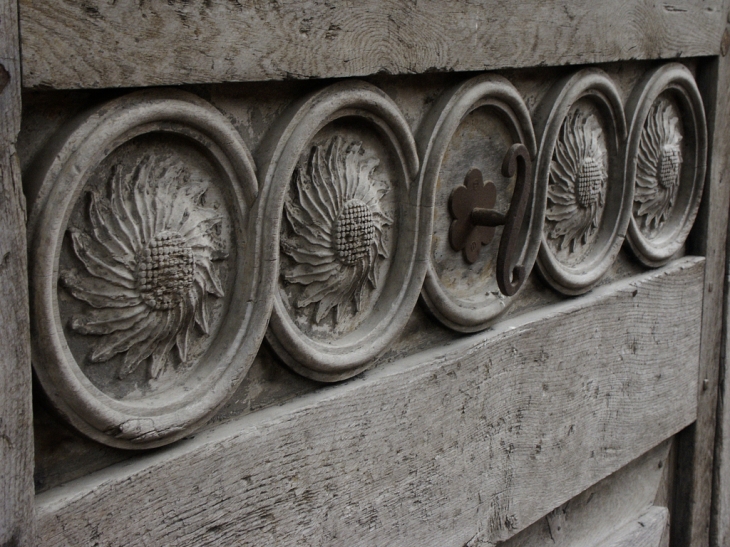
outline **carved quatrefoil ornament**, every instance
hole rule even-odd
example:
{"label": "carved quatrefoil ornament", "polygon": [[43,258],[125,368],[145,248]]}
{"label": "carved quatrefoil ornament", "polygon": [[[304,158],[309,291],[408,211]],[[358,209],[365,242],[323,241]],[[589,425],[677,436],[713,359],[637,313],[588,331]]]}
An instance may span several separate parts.
{"label": "carved quatrefoil ornament", "polygon": [[283,116],[287,123],[274,129],[263,142],[260,163],[264,177],[262,198],[270,221],[266,234],[277,253],[279,273],[275,280],[274,305],[267,340],[284,362],[298,373],[320,381],[337,381],[354,375],[369,367],[400,333],[415,306],[422,283],[427,245],[421,224],[425,221],[418,203],[420,193],[415,179],[419,164],[415,143],[407,123],[393,101],[379,89],[362,81],[341,82],[304,98]]}
{"label": "carved quatrefoil ornament", "polygon": [[422,299],[432,314],[448,327],[464,332],[478,331],[487,327],[506,310],[530,273],[539,249],[545,202],[545,186],[536,186],[529,171],[536,147],[529,111],[517,90],[503,77],[486,75],[471,79],[455,87],[438,100],[420,127],[418,141],[423,158],[420,176],[424,197],[429,200],[432,220],[428,233],[431,240],[427,273],[422,292]]}
{"label": "carved quatrefoil ornament", "polygon": [[669,261],[683,246],[697,215],[703,191],[707,153],[707,131],[702,99],[692,74],[684,65],[670,62],[652,71],[638,84],[629,101],[627,109],[631,122],[626,160],[627,178],[635,187],[632,215],[627,239],[632,252],[645,266],[658,267]]}
{"label": "carved quatrefoil ornament", "polygon": [[542,277],[554,288],[564,294],[573,295],[585,293],[598,283],[613,263],[624,240],[631,213],[633,186],[624,176],[626,125],[621,99],[615,85],[603,71],[596,69],[585,69],[557,83],[545,97],[536,115],[536,127],[541,145],[535,164],[537,185],[547,185],[547,200],[542,242],[537,262]]}
{"label": "carved quatrefoil ornament", "polygon": [[33,324],[33,364],[39,380],[54,405],[78,430],[105,444],[125,448],[148,448],[172,442],[203,424],[225,402],[246,374],[265,332],[271,300],[263,289],[263,281],[272,277],[270,262],[261,260],[260,208],[252,208],[258,191],[252,159],[235,128],[214,107],[193,95],[177,91],[144,91],[121,97],[90,111],[45,152],[36,175],[28,178],[33,201],[29,222]]}

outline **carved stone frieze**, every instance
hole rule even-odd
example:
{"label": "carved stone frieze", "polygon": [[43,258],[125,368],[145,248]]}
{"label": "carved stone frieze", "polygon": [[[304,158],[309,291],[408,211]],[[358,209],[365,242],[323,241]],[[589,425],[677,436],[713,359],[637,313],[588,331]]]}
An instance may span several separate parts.
{"label": "carved stone frieze", "polygon": [[89,306],[71,317],[70,327],[79,333],[99,338],[88,358],[91,363],[105,363],[118,354],[124,355],[117,377],[124,379],[146,361],[149,377],[157,379],[173,361],[186,366],[196,327],[205,338],[210,335],[211,313],[209,297],[224,297],[224,290],[215,263],[229,256],[215,233],[223,221],[221,213],[203,204],[203,198],[208,188],[208,181],[192,179],[185,166],[146,157],[127,171],[122,164],[114,166],[107,192],[89,191],[88,215],[91,225],[88,231],[76,229],[69,230],[74,254],[83,267],[62,268],[60,279],[67,291]]}
{"label": "carved stone frieze", "polygon": [[419,214],[418,159],[414,141],[406,121],[391,99],[372,85],[354,81],[333,85],[304,99],[283,116],[290,122],[272,132],[262,145],[261,164],[268,219],[278,219],[268,227],[279,251],[280,272],[268,337],[272,347],[288,365],[301,374],[322,381],[334,381],[352,376],[370,365],[403,328],[416,302],[423,280],[426,248],[421,223],[429,221]]}
{"label": "carved stone frieze", "polygon": [[560,250],[567,248],[573,253],[576,249],[576,245],[586,245],[598,228],[605,205],[607,173],[606,149],[603,143],[603,131],[595,115],[585,115],[579,108],[568,114],[561,128],[550,169],[550,182],[548,188],[548,206],[546,210],[547,236]]}
{"label": "carved stone frieze", "polygon": [[598,283],[616,258],[624,239],[631,212],[630,207],[633,196],[633,186],[625,181],[623,167],[626,127],[622,103],[617,88],[606,74],[596,69],[584,69],[556,84],[543,100],[536,114],[536,126],[541,141],[536,165],[538,184],[547,184],[547,201],[541,249],[537,261],[542,277],[556,290],[571,295],[585,292]]}
{"label": "carved stone frieze", "polygon": [[703,189],[707,150],[707,131],[702,100],[691,72],[679,63],[669,63],[650,72],[637,86],[628,102],[628,111],[631,121],[626,162],[627,177],[635,186],[633,213],[628,232],[628,242],[635,256],[647,266],[656,267],[664,264],[681,249],[688,235],[698,211]]}
{"label": "carved stone frieze", "polygon": [[192,95],[173,90],[132,93],[94,109],[73,125],[39,163],[46,167],[28,181],[34,197],[28,228],[33,250],[31,257],[34,319],[33,363],[39,379],[55,406],[82,432],[103,443],[126,448],[158,446],[179,438],[204,422],[229,396],[248,370],[265,330],[271,300],[261,281],[271,278],[270,264],[261,260],[260,211],[253,206],[257,188],[252,159],[236,130],[214,107]]}
{"label": "carved stone frieze", "polygon": [[359,142],[346,143],[337,135],[324,146],[313,146],[308,160],[296,169],[293,176],[295,191],[288,194],[285,204],[286,218],[291,235],[284,233],[281,240],[281,250],[293,260],[282,267],[282,275],[287,282],[301,285],[306,288],[293,298],[296,307],[316,306],[314,321],[319,323],[334,309],[334,323],[339,323],[343,315],[342,310],[352,303],[359,312],[365,293],[378,288],[381,264],[390,257],[387,242],[387,227],[393,224],[393,218],[382,208],[381,199],[391,190],[388,181],[380,180],[372,175],[380,162],[377,157],[369,155]]}
{"label": "carved stone frieze", "polygon": [[122,448],[153,448],[182,438],[209,419],[230,398],[249,369],[265,335],[273,351],[296,373],[327,383],[351,377],[373,365],[400,336],[419,298],[437,320],[460,333],[487,329],[517,300],[535,261],[547,283],[562,294],[577,295],[594,288],[615,261],[628,229],[630,248],[645,266],[659,266],[680,252],[697,213],[705,171],[707,138],[702,102],[690,70],[673,62],[646,74],[627,102],[632,127],[627,131],[621,96],[609,76],[599,69],[583,69],[556,83],[546,94],[535,82],[520,84],[528,103],[539,103],[532,118],[520,91],[502,76],[480,75],[418,101],[401,100],[402,112],[390,96],[371,84],[357,81],[337,82],[289,104],[272,124],[266,114],[257,147],[258,173],[240,134],[225,115],[195,95],[174,90],[138,91],[97,106],[61,129],[24,179],[31,202],[29,221],[34,368],[53,405],[80,431],[99,442]]}
{"label": "carved stone frieze", "polygon": [[[431,109],[419,131],[418,140],[423,156],[420,177],[424,195],[432,204],[433,216],[428,269],[421,297],[433,315],[450,328],[467,333],[484,329],[506,310],[514,298],[501,293],[497,281],[497,247],[504,229],[500,227],[481,227],[482,240],[491,243],[474,254],[474,260],[466,263],[461,252],[453,250],[448,241],[449,228],[452,221],[448,206],[450,193],[463,183],[465,176],[476,169],[489,181],[494,195],[488,206],[506,215],[513,197],[516,178],[504,176],[501,169],[503,159],[513,143],[523,143],[532,157],[536,154],[535,138],[528,109],[518,91],[504,77],[484,75],[466,81],[444,94]],[[530,200],[517,243],[517,262],[525,268],[525,275],[529,275],[539,248],[545,204],[545,186],[532,186]]]}

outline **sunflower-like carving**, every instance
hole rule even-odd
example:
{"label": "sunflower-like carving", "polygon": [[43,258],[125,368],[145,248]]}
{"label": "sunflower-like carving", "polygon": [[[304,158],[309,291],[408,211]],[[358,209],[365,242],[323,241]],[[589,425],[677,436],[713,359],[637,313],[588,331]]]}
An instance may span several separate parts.
{"label": "sunflower-like carving", "polygon": [[674,203],[679,185],[682,160],[681,142],[682,137],[678,128],[679,120],[668,101],[660,100],[653,105],[645,122],[638,149],[635,189],[636,216],[643,217],[643,228],[651,230],[659,228],[667,218]]}
{"label": "sunflower-like carving", "polygon": [[367,286],[377,288],[379,263],[388,256],[385,228],[394,221],[382,208],[381,201],[389,190],[389,184],[372,176],[380,161],[375,157],[367,156],[360,142],[345,143],[342,138],[336,136],[330,140],[327,147],[313,146],[308,162],[298,167],[293,174],[294,191],[288,194],[285,204],[286,218],[292,233],[282,234],[281,249],[296,264],[282,267],[282,275],[287,282],[305,286],[294,299],[294,305],[301,309],[316,303],[315,322],[320,323],[333,308],[335,323],[339,322],[344,307],[353,301],[358,312]]}
{"label": "sunflower-like carving", "polygon": [[88,356],[92,363],[106,362],[116,355],[125,353],[118,375],[121,380],[134,371],[145,361],[149,362],[148,375],[157,379],[173,359],[172,352],[176,348],[179,362],[185,364],[196,324],[201,335],[209,335],[210,313],[207,295],[222,297],[224,292],[213,262],[228,256],[220,246],[216,233],[222,220],[220,213],[203,205],[208,182],[192,177],[183,165],[169,161],[157,161],[145,156],[133,170],[115,165],[108,183],[108,195],[98,188],[89,192],[88,230],[69,228],[72,248],[84,269],[68,268],[61,272],[61,282],[71,295],[92,308],[71,317],[70,326],[75,332],[102,337]]}
{"label": "sunflower-like carving", "polygon": [[549,222],[548,237],[558,242],[558,249],[563,250],[567,245],[572,253],[575,249],[576,241],[586,245],[588,237],[594,233],[598,226],[605,199],[607,172],[600,140],[602,130],[594,114],[585,115],[579,108],[566,116],[561,128],[551,163],[546,218]]}

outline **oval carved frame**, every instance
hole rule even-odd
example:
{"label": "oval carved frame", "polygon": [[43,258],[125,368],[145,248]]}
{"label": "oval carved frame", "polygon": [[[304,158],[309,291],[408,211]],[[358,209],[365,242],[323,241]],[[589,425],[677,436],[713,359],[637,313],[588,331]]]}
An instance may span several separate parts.
{"label": "oval carved frame", "polygon": [[682,64],[670,63],[661,66],[651,72],[637,85],[628,102],[627,115],[631,121],[626,159],[626,178],[633,185],[637,178],[637,164],[643,131],[651,110],[659,97],[666,93],[671,94],[678,104],[685,133],[683,139],[687,144],[685,148],[691,150],[691,158],[684,158],[679,175],[677,196],[680,206],[671,212],[668,220],[651,239],[642,232],[635,214],[631,216],[627,237],[628,244],[632,252],[645,266],[658,267],[667,263],[684,245],[698,212],[703,192],[707,155],[707,129],[703,102],[692,73]]}
{"label": "oval carved frame", "polygon": [[[471,79],[457,86],[446,94],[435,104],[419,131],[417,140],[422,157],[422,165],[420,177],[424,195],[430,197],[430,207],[434,207],[439,173],[451,140],[465,118],[476,109],[483,107],[492,107],[509,128],[514,142],[524,144],[533,159],[536,154],[536,142],[530,114],[521,96],[514,86],[502,76],[482,75]],[[460,332],[475,332],[487,327],[508,308],[511,302],[517,296],[489,295],[479,306],[450,296],[440,281],[429,252],[429,262],[422,294],[423,301],[434,316],[446,326]],[[533,178],[528,220],[528,226],[520,243],[519,263],[525,267],[525,277],[529,275],[539,250],[545,203],[545,186],[535,186]]]}
{"label": "oval carved frame", "polygon": [[[263,280],[271,277],[271,265],[262,259],[260,209],[254,205],[258,189],[252,157],[236,130],[217,109],[195,95],[175,90],[154,90],[137,92],[115,99],[94,109],[76,121],[40,162],[42,167],[30,184],[35,193],[28,226],[31,245],[31,306],[36,334],[33,340],[33,365],[41,383],[52,402],[75,427],[88,436],[107,445],[130,449],[151,448],[175,441],[203,424],[230,396],[248,371],[264,335],[271,304],[269,291],[262,290]],[[150,134],[169,134],[186,139],[201,150],[223,176],[233,198],[234,241],[247,243],[246,252],[237,252],[232,293],[223,320],[210,345],[191,370],[172,385],[140,400],[124,400],[111,396],[95,386],[83,372],[73,355],[65,338],[58,305],[59,254],[72,209],[82,194],[88,175],[114,150],[136,137]]]}
{"label": "oval carved frame", "polygon": [[535,126],[539,139],[539,149],[535,167],[538,187],[549,184],[553,156],[564,123],[576,102],[587,99],[596,106],[608,129],[606,139],[608,160],[605,205],[596,243],[586,259],[575,265],[566,264],[557,257],[548,244],[544,228],[537,263],[542,277],[556,290],[567,295],[577,295],[587,292],[603,277],[614,261],[622,245],[630,218],[633,195],[633,185],[627,182],[624,175],[624,158],[626,134],[626,124],[622,101],[616,87],[607,74],[599,69],[589,68],[581,70],[557,83],[546,95],[535,117]]}
{"label": "oval carved frame", "polygon": [[[408,124],[395,104],[384,92],[372,85],[361,81],[348,81],[335,84],[312,94],[293,105],[268,134],[260,149],[262,180],[262,200],[266,202],[266,228],[267,248],[275,258],[278,270],[280,263],[280,236],[286,193],[301,157],[319,131],[329,124],[344,118],[362,121],[377,131],[397,159],[407,193],[407,202],[399,203],[399,215],[403,217],[399,232],[399,263],[397,269],[389,270],[387,285],[392,285],[390,292],[384,289],[367,318],[348,335],[330,341],[316,340],[299,329],[283,304],[278,288],[278,276],[274,281],[274,303],[267,340],[284,362],[299,374],[320,381],[333,382],[354,376],[373,364],[373,360],[387,348],[403,329],[417,300],[425,273],[424,260],[427,245],[421,236],[423,219],[419,206],[420,192],[416,179],[419,163],[415,143]],[[386,302],[386,292],[391,293]]]}

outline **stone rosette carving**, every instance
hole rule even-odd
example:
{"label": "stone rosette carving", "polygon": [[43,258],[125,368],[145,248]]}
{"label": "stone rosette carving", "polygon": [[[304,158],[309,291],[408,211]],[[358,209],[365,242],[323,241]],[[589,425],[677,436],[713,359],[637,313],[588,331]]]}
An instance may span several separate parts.
{"label": "stone rosette carving", "polygon": [[389,191],[389,184],[375,177],[373,173],[380,163],[379,159],[368,154],[360,142],[346,142],[336,135],[326,145],[313,147],[308,161],[294,171],[295,192],[288,194],[285,204],[286,219],[291,229],[291,236],[282,235],[281,250],[294,261],[292,267],[282,267],[282,275],[286,281],[304,286],[304,290],[296,297],[295,304],[298,308],[315,305],[314,321],[319,323],[334,309],[334,322],[339,323],[345,308],[352,303],[359,312],[364,292],[378,287],[379,265],[390,256],[385,239],[387,227],[393,223],[393,218],[384,211],[381,200]]}
{"label": "stone rosette carving", "polygon": [[626,125],[621,98],[613,82],[602,70],[584,69],[558,82],[545,97],[536,114],[536,125],[540,144],[536,165],[537,184],[547,184],[547,205],[541,246],[537,262],[542,277],[556,290],[569,295],[582,294],[599,282],[614,261],[621,247],[630,218],[634,187],[624,177],[623,163],[626,134]]}
{"label": "stone rosette carving", "polygon": [[33,323],[37,334],[33,340],[33,364],[41,384],[56,408],[81,432],[105,444],[125,448],[148,448],[175,441],[199,426],[226,401],[246,374],[265,332],[271,305],[270,279],[274,276],[271,261],[262,260],[261,209],[254,206],[258,190],[253,161],[235,128],[211,105],[189,93],[162,90],[131,93],[91,110],[49,147],[42,172],[28,179],[32,200],[29,228]]}
{"label": "stone rosette carving", "polygon": [[702,100],[691,72],[681,64],[669,63],[652,71],[638,84],[628,102],[628,112],[631,120],[626,159],[627,178],[635,185],[633,213],[629,227],[627,240],[634,255],[645,265],[655,267],[663,265],[682,248],[696,217],[702,195],[707,153],[707,131]]}
{"label": "stone rosette carving", "polygon": [[659,229],[666,221],[675,201],[679,185],[682,160],[681,134],[678,126],[680,121],[667,101],[659,100],[651,109],[642,132],[638,151],[635,193],[636,217],[640,219],[643,232],[648,232]]}
{"label": "stone rosette carving", "polygon": [[421,237],[423,216],[419,215],[418,158],[411,130],[396,105],[380,90],[364,82],[350,81],[332,85],[301,100],[284,118],[291,121],[264,141],[259,165],[264,165],[266,216],[279,221],[268,228],[279,252],[279,277],[267,340],[284,362],[298,373],[324,382],[348,378],[373,365],[376,359],[400,333],[416,303],[423,279],[428,242]]}
{"label": "stone rosette carving", "polygon": [[147,360],[150,378],[158,378],[173,360],[171,353],[176,350],[177,362],[186,365],[195,326],[205,337],[210,334],[210,318],[209,295],[221,298],[225,295],[214,263],[229,255],[216,241],[214,230],[221,225],[222,215],[202,202],[209,182],[192,178],[183,164],[157,161],[146,156],[132,170],[116,164],[109,182],[108,196],[96,190],[89,192],[88,215],[92,225],[89,231],[71,230],[70,235],[75,255],[83,265],[82,272],[76,269],[62,269],[60,278],[64,287],[76,298],[86,303],[89,308],[71,318],[71,328],[80,333],[100,337],[88,359],[93,363],[102,363],[121,353],[125,354],[117,375],[122,380]]}
{"label": "stone rosette carving", "polygon": [[554,240],[560,250],[567,248],[573,253],[576,249],[576,245],[586,245],[598,228],[605,203],[607,172],[606,152],[602,144],[602,130],[595,115],[585,115],[579,108],[567,115],[561,128],[550,169],[550,181],[548,187],[548,205],[546,211],[546,232],[549,239]]}
{"label": "stone rosette carving", "polygon": [[[467,173],[473,168],[481,169],[486,180],[494,181],[497,192],[495,210],[507,213],[513,196],[514,180],[502,176],[501,163],[510,146],[517,142],[524,144],[532,157],[536,156],[536,143],[529,111],[517,89],[502,76],[482,75],[470,79],[445,92],[434,105],[420,126],[417,138],[419,149],[424,151],[423,162],[419,176],[424,196],[433,212],[429,235],[431,240],[427,272],[421,296],[431,314],[449,328],[463,332],[474,332],[486,328],[508,309],[515,296],[502,295],[497,282],[497,256],[500,240],[497,236],[480,251],[477,261],[473,264],[466,263],[461,253],[453,250],[447,238],[452,220],[447,202],[454,188],[462,184]],[[546,186],[532,186],[530,201],[515,253],[529,276],[540,246],[545,203]],[[490,231],[502,233],[502,227]]]}

